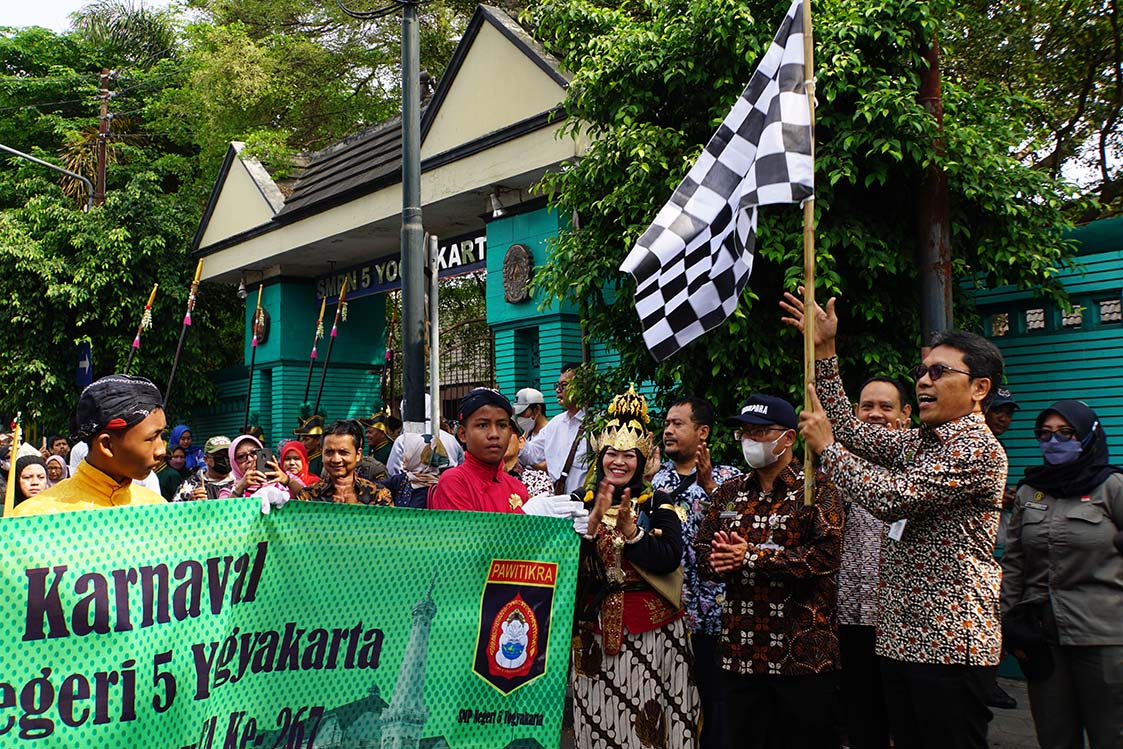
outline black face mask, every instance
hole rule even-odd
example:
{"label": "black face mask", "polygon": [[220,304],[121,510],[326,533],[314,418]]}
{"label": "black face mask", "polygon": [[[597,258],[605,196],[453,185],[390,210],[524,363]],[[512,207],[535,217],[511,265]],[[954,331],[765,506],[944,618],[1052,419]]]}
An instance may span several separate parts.
{"label": "black face mask", "polygon": [[224,453],[213,456],[213,471],[220,474],[228,474],[231,470],[228,455]]}

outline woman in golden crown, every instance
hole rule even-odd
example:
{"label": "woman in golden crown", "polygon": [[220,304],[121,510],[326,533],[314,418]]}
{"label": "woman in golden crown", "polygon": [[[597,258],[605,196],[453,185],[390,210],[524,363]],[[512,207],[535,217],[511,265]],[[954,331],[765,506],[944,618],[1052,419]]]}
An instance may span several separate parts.
{"label": "woman in golden crown", "polygon": [[655,450],[644,398],[631,389],[612,400],[606,425],[591,441],[596,457],[594,490],[589,490],[583,498],[590,510],[588,532],[583,543],[577,602],[577,631],[574,638],[574,705],[576,744],[582,749],[609,747],[679,749],[696,745],[699,698],[690,673],[688,641],[681,602],[682,522],[669,496],[652,490],[644,471]]}

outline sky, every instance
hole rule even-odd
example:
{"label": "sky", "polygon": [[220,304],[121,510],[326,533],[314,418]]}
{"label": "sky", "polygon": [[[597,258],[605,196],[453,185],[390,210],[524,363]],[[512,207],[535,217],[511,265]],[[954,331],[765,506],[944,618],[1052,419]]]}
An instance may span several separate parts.
{"label": "sky", "polygon": [[[0,15],[0,26],[41,26],[59,32],[69,29],[69,15],[87,5],[90,0],[5,0]],[[138,5],[163,7],[169,4],[171,0],[134,0]]]}

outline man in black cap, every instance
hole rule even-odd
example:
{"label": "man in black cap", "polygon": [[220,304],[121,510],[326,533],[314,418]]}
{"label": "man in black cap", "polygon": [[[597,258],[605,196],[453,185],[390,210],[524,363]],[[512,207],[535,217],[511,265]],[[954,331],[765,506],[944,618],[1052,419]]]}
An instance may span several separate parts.
{"label": "man in black cap", "polygon": [[89,444],[89,453],[78,465],[71,479],[61,482],[17,506],[13,515],[21,516],[90,509],[104,509],[132,505],[165,503],[162,496],[132,482],[145,479],[164,458],[165,446],[162,434],[166,426],[162,397],[157,387],[147,379],[118,374],[99,379],[83,391],[76,408],[77,438]]}
{"label": "man in black cap", "polygon": [[[1015,410],[1021,409],[1009,389],[1000,387],[984,410],[986,424],[996,438],[1009,430]],[[996,538],[995,557],[1000,560],[1004,553],[1008,524],[1016,497],[1016,490],[1007,485],[1003,494],[1002,512]],[[1017,700],[1008,693],[995,681],[991,686],[987,696],[987,706],[1003,709],[1017,709]]]}
{"label": "man in black cap", "polygon": [[1009,389],[999,387],[995,392],[994,396],[984,410],[986,423],[995,437],[999,437],[1009,429],[1013,417],[1014,411],[1020,408]]}
{"label": "man in black cap", "polygon": [[743,475],[727,479],[711,496],[711,505],[693,542],[700,572],[726,583],[719,652],[727,709],[727,736],[753,737],[749,746],[827,749],[840,746],[839,679],[839,649],[836,629],[837,575],[841,562],[844,513],[835,488],[818,476],[814,504],[804,505],[804,476],[801,464],[792,454],[798,421],[794,408],[782,398],[753,394],[726,424],[736,427],[749,470]]}
{"label": "man in black cap", "polygon": [[554,496],[544,495],[529,499],[527,487],[504,469],[504,457],[510,442],[513,409],[508,399],[497,390],[482,387],[473,389],[461,399],[458,409],[458,438],[468,446],[463,463],[444,472],[430,496],[429,508],[440,510],[459,510],[541,515],[573,519],[575,529],[586,528],[588,514],[583,505],[567,495]]}

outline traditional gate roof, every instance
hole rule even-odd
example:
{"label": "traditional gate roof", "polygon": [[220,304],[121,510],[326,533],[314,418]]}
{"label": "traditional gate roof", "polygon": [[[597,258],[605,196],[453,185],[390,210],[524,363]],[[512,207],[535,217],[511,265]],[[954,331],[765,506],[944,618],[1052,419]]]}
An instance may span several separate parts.
{"label": "traditional gate roof", "polygon": [[[458,236],[481,228],[489,194],[498,191],[525,201],[542,175],[584,152],[588,142],[582,137],[558,139],[554,134],[565,116],[562,107],[569,79],[557,62],[508,15],[498,8],[482,5],[477,8],[433,96],[422,113],[422,209],[426,230],[442,236]],[[203,278],[233,281],[247,268],[268,276],[316,277],[330,270],[398,253],[401,203],[401,117],[394,117],[350,136],[310,156],[308,166],[286,199],[255,160],[241,157],[240,143],[228,155],[195,238],[193,256],[206,257]],[[241,173],[257,175],[247,182]]]}

